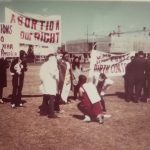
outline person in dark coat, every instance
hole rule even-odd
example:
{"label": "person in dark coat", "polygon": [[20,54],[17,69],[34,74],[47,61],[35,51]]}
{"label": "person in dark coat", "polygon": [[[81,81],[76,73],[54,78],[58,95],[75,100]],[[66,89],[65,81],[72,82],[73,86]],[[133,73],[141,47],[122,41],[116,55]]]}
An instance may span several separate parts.
{"label": "person in dark coat", "polygon": [[148,65],[146,75],[146,94],[147,98],[150,98],[150,53],[147,58]]}
{"label": "person in dark coat", "polygon": [[[132,66],[133,64],[134,77],[135,93],[135,97],[134,102],[138,103],[139,101],[140,99],[141,101],[142,96],[142,89],[144,89],[144,86],[146,78],[147,66],[147,62],[144,55],[143,51],[139,51],[137,57],[135,57],[135,59],[131,62],[133,62]],[[143,95],[145,95],[145,89],[143,92],[144,92]]]}
{"label": "person in dark coat", "polygon": [[131,58],[131,62],[127,64],[126,68],[125,69],[124,81],[125,93],[125,98],[127,102],[133,101],[134,93],[135,93],[134,90],[135,86],[133,85],[135,85],[134,82],[134,76],[135,72],[134,74],[134,68],[133,61],[135,57],[133,55]]}
{"label": "person in dark coat", "polygon": [[3,88],[7,86],[7,68],[9,68],[9,64],[7,60],[2,57],[1,59],[0,57],[0,103],[4,103],[3,100]]}
{"label": "person in dark coat", "polygon": [[22,102],[21,101],[22,91],[24,80],[24,72],[28,71],[27,70],[27,65],[26,61],[24,57],[25,56],[25,52],[24,51],[20,51],[20,56],[19,58],[15,58],[12,62],[10,67],[10,71],[12,76],[12,84],[13,88],[12,93],[12,99],[11,104],[12,108],[15,108],[17,105],[22,106],[23,106]]}

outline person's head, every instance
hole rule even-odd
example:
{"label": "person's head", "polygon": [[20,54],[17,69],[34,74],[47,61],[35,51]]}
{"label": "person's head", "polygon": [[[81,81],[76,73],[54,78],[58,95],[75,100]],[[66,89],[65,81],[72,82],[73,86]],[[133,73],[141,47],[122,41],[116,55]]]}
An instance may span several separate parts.
{"label": "person's head", "polygon": [[24,59],[26,55],[26,53],[24,50],[20,50],[19,57],[22,61]]}
{"label": "person's head", "polygon": [[74,71],[76,67],[79,68],[80,66],[80,60],[78,56],[75,56],[72,63],[72,68]]}
{"label": "person's head", "polygon": [[56,58],[56,54],[55,53],[51,53],[47,55],[46,59],[47,61],[54,57],[55,58]]}
{"label": "person's head", "polygon": [[145,55],[143,51],[139,51],[138,53],[138,57],[144,57]]}
{"label": "person's head", "polygon": [[63,60],[68,61],[69,61],[69,53],[68,52],[64,52],[62,58]]}
{"label": "person's head", "polygon": [[104,73],[100,73],[99,78],[100,81],[103,81],[107,78],[105,74]]}
{"label": "person's head", "polygon": [[80,75],[79,78],[79,85],[82,86],[85,82],[86,84],[87,79],[88,78],[84,75]]}
{"label": "person's head", "polygon": [[130,58],[132,62],[134,60],[135,56],[132,56]]}

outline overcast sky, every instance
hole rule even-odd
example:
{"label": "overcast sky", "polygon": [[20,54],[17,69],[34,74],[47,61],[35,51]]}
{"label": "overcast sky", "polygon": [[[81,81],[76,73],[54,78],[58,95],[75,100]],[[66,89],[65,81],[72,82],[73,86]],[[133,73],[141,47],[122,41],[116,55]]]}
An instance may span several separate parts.
{"label": "overcast sky", "polygon": [[24,13],[28,13],[39,14],[44,16],[53,15],[61,15],[62,37],[62,41],[64,42],[68,40],[83,38],[86,38],[87,30],[88,28],[88,33],[91,34],[94,32],[98,35],[107,35],[114,30],[117,30],[117,26],[120,25],[122,31],[128,31],[139,30],[146,26],[150,30],[150,2],[118,2],[111,2],[93,1],[95,2],[87,1],[70,1],[72,2],[60,0],[62,1],[39,0],[0,0],[0,22],[5,22],[5,7]]}

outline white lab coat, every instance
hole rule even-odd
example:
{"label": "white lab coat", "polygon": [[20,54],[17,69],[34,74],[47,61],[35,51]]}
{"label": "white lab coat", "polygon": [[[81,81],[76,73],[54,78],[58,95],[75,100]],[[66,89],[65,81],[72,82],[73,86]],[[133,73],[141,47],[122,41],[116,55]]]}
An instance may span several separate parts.
{"label": "white lab coat", "polygon": [[58,92],[58,83],[57,85],[59,78],[59,73],[57,65],[57,61],[55,57],[56,56],[51,56],[48,61],[44,63],[41,67],[40,72],[40,78],[42,83],[40,87],[41,90],[43,94],[56,95]]}

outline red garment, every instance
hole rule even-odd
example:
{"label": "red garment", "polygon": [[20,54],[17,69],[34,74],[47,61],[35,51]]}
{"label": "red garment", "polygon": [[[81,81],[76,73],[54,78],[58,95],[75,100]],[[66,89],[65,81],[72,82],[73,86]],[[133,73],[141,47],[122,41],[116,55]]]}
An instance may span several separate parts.
{"label": "red garment", "polygon": [[102,110],[100,102],[99,102],[92,104],[89,99],[86,93],[87,92],[84,92],[81,98],[81,104],[80,102],[79,107],[80,111],[84,113],[84,115],[87,115],[91,117],[96,117],[103,112],[102,111]]}

